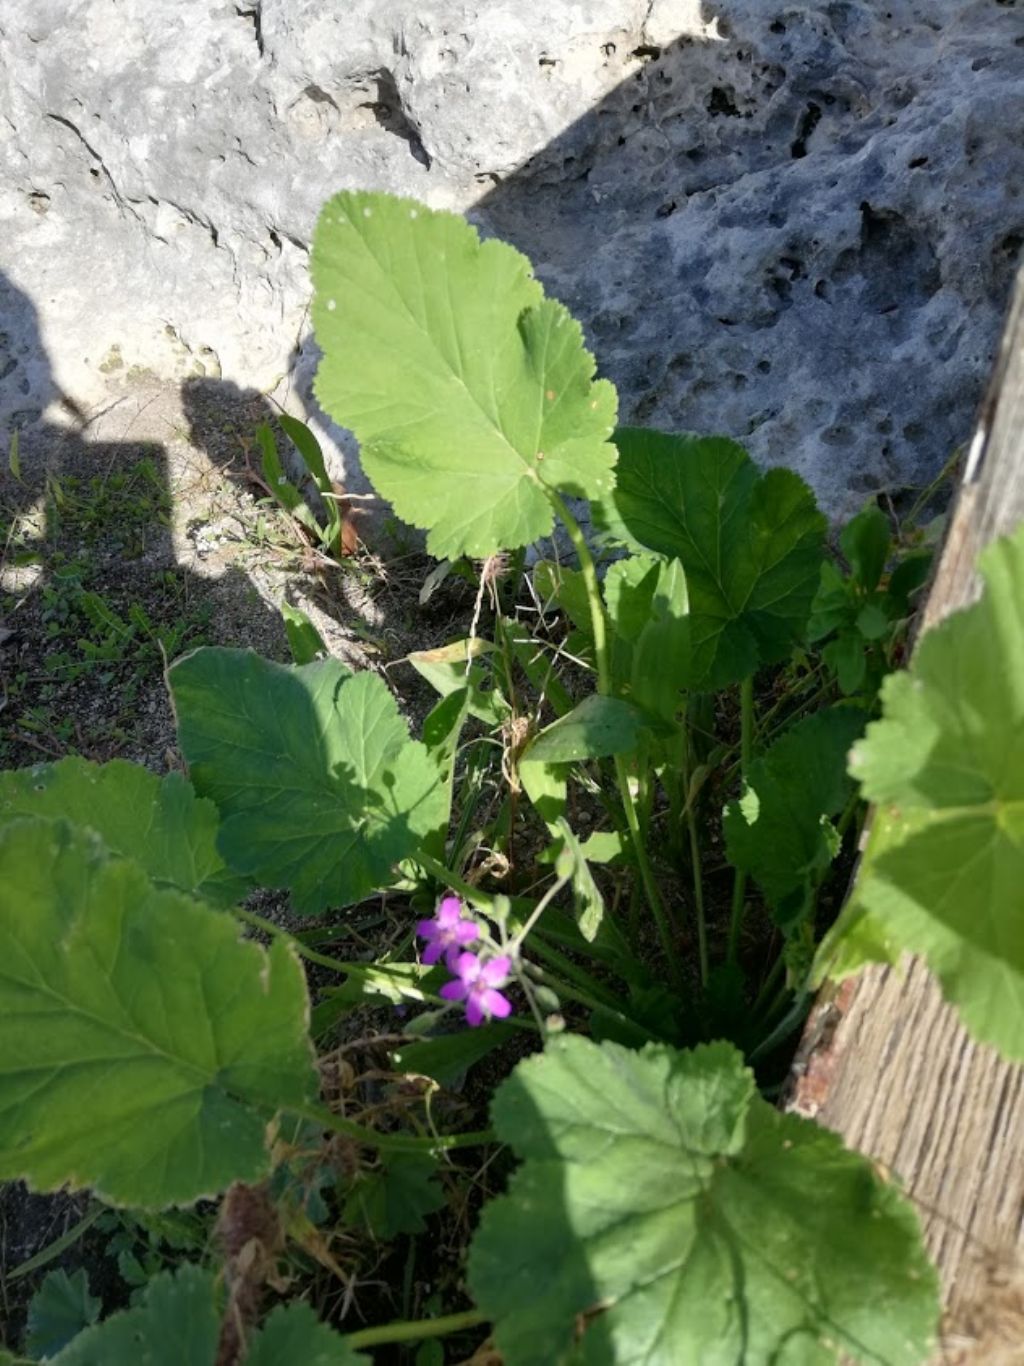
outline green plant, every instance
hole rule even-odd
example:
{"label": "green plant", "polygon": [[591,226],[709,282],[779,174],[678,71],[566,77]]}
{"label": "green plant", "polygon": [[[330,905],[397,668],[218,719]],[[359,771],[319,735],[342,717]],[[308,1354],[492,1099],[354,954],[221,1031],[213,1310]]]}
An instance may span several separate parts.
{"label": "green plant", "polygon": [[807,632],[811,643],[827,642],[821,648],[822,658],[846,695],[866,690],[876,695],[882,679],[894,667],[894,647],[900,639],[899,628],[911,615],[911,600],[927,579],[931,563],[931,551],[916,549],[902,557],[891,574],[886,572],[893,555],[893,541],[889,520],[877,506],[870,505],[844,527],[839,543],[849,568],[846,575],[833,562],[825,561]]}
{"label": "green plant", "polygon": [[[292,667],[237,650],[202,648],[175,662],[168,676],[190,779],[74,760],[0,776],[0,1176],[25,1176],[37,1189],[87,1185],[110,1206],[151,1211],[223,1195],[213,1246],[172,1273],[144,1263],[133,1306],[81,1331],[54,1359],[61,1366],[173,1359],[197,1363],[355,1362],[379,1344],[421,1344],[417,1361],[439,1360],[432,1341],[451,1334],[471,1352],[489,1329],[508,1366],[587,1363],[922,1361],[933,1345],[939,1294],[913,1209],[867,1162],[806,1121],[776,1112],[757,1090],[778,1075],[780,1043],[799,1026],[814,976],[910,945],[926,951],[972,1027],[1021,1057],[1021,993],[998,1020],[985,1004],[992,984],[1020,976],[1012,899],[1020,878],[1024,535],[990,552],[987,598],[927,639],[910,674],[888,679],[878,721],[866,664],[853,706],[836,692],[827,655],[809,699],[794,680],[819,624],[871,650],[906,609],[890,540],[869,512],[843,538],[849,576],[826,572],[825,523],[808,488],[788,470],[761,473],[733,441],[614,429],[615,401],[564,307],[545,297],[523,257],[452,216],[383,195],[342,194],[325,206],[312,251],[321,403],[360,437],[367,474],[439,556],[484,560],[474,614],[463,639],[410,660],[439,696],[415,741],[382,677],[346,670],[294,619]],[[391,1245],[403,1317],[341,1337],[298,1299],[264,1312],[285,1263],[308,1278],[318,1266],[351,1291],[332,1246],[335,1236]],[[522,1164],[481,1215],[469,1249],[467,1301],[453,1274],[425,1317],[410,1313],[417,1237],[439,1219],[460,1247],[489,1162],[467,1167],[459,1155],[505,1142]],[[819,947],[822,889],[840,887],[863,807],[845,758],[870,797],[889,803],[852,900]],[[987,907],[992,935],[969,937],[942,878],[944,840],[986,873],[969,908]],[[526,575],[519,551],[558,526],[575,549],[575,569],[548,559]],[[250,887],[285,889],[302,923],[265,919],[242,903]],[[486,1128],[456,1086],[474,1068],[485,1092],[502,1076]],[[367,1043],[345,1034],[355,1011],[388,1010]],[[576,515],[587,500],[599,555]],[[367,952],[327,953],[346,935]],[[372,1051],[361,1075],[347,1059]]]}
{"label": "green plant", "polygon": [[300,489],[289,479],[279,454],[275,434],[268,423],[261,424],[256,434],[262,455],[261,465],[263,486],[277,503],[303,530],[317,549],[324,555],[338,559],[352,549],[343,517],[347,504],[339,487],[329,477],[318,440],[308,425],[281,411],[275,419],[292,445],[296,460],[312,484],[319,499],[320,516],[308,503]]}

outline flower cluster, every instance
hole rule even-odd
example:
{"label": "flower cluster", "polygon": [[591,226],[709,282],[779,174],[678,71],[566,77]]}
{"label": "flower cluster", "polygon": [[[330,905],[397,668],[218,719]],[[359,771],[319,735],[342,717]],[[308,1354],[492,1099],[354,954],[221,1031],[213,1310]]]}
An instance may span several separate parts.
{"label": "flower cluster", "polygon": [[417,923],[417,935],[427,943],[421,958],[425,965],[433,965],[442,958],[454,978],[440,989],[440,995],[451,1002],[464,1002],[467,1023],[474,1027],[492,1018],[505,1018],[512,1012],[512,1004],[499,989],[507,981],[511,966],[511,959],[504,954],[483,960],[477,953],[467,951],[468,947],[482,938],[480,926],[463,916],[463,904],[457,896],[447,896],[439,903],[434,917]]}

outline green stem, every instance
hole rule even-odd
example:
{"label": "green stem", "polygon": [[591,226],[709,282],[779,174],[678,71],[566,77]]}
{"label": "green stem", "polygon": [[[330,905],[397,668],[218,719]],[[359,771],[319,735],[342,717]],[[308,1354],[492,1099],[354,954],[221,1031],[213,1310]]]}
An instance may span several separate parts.
{"label": "green stem", "polygon": [[856,813],[861,800],[860,792],[858,788],[851,795],[836,824],[836,832],[840,839],[843,839]]}
{"label": "green stem", "polygon": [[536,964],[530,963],[530,974],[544,985],[548,987],[558,996],[585,1006],[591,1010],[598,1010],[644,1035],[651,1041],[662,1043],[663,1039],[631,1016],[626,1014],[615,1006],[599,1000],[589,993],[581,991],[552,976]]}
{"label": "green stem", "polygon": [[790,1010],[775,1028],[770,1033],[749,1055],[748,1061],[752,1063],[769,1053],[802,1025],[808,1010],[808,998],[806,994],[801,994],[796,997]]}
{"label": "green stem", "polygon": [[[782,709],[793,701],[793,690],[786,690],[771,707],[758,718],[758,737],[761,744],[766,744],[770,735],[771,724]],[[830,690],[832,685],[828,682],[809,699],[805,698],[798,706],[802,708]],[[823,670],[823,665],[817,664],[810,672],[803,681],[805,685],[814,682]],[[791,718],[788,716],[783,724],[789,725]]]}
{"label": "green stem", "polygon": [[[781,732],[789,728],[808,711],[815,710],[833,693],[833,685],[828,683],[800,704],[772,729],[767,729],[767,721],[778,712],[781,705],[789,699],[784,697],[781,702],[774,705],[771,710],[759,723],[757,728],[760,748],[767,748]],[[727,767],[723,769],[720,782],[723,786],[728,785],[737,771],[742,768],[741,759],[737,759]]]}
{"label": "green stem", "polygon": [[610,990],[543,938],[543,931],[535,937],[531,945],[531,955],[552,966],[576,987],[576,999],[592,1008],[617,1009],[621,997]]}
{"label": "green stem", "polygon": [[500,581],[499,595],[504,611],[511,615],[514,611],[517,598],[524,573],[526,552],[526,547],[519,547],[510,558],[507,572]]}
{"label": "green stem", "polygon": [[654,915],[665,958],[674,983],[678,989],[682,983],[682,976],[678,953],[672,934],[671,926],[654,877],[640,831],[638,817],[629,786],[628,772],[623,757],[617,754],[614,758],[616,777],[636,860],[648,903]]}
{"label": "green stem", "polygon": [[[600,1009],[613,1014],[645,1032],[651,1033],[617,1009],[617,998],[607,991],[588,974],[556,950],[535,937],[531,945],[531,953],[538,958],[553,963],[567,978],[583,987],[570,987],[549,976],[545,982],[558,994],[592,1009]],[[483,909],[490,908],[490,898],[427,854],[421,851],[416,856],[416,861],[442,883]]]}
{"label": "green stem", "polygon": [[233,913],[238,919],[274,937],[282,939],[291,944],[297,953],[306,960],[338,972],[346,973],[357,973],[368,966],[364,963],[351,963],[321,954],[309,948],[294,935],[274,922],[241,907],[235,907]]}
{"label": "green stem", "polygon": [[396,1322],[357,1331],[345,1336],[345,1343],[354,1350],[390,1343],[412,1342],[444,1336],[475,1327],[488,1321],[485,1315],[475,1309],[428,1320]]}
{"label": "green stem", "polygon": [[694,893],[697,918],[698,945],[701,979],[702,985],[706,985],[709,973],[705,910],[704,902],[701,859],[693,802],[687,799],[686,812],[694,886]]}
{"label": "green stem", "polygon": [[422,849],[414,855],[415,862],[434,877],[437,882],[449,888],[469,903],[490,914],[493,909],[493,899]]}
{"label": "green stem", "polygon": [[752,1014],[758,1015],[765,1006],[770,994],[774,989],[785,967],[784,957],[780,952],[761,988],[752,1008]]}
{"label": "green stem", "polygon": [[[531,945],[531,954],[555,965],[561,973],[583,989],[570,990],[563,985],[551,981],[552,989],[589,1007],[615,1010],[617,998],[586,972],[536,936]],[[487,912],[491,906],[491,899],[429,855],[421,851],[416,854],[416,861],[438,881]]]}
{"label": "green stem", "polygon": [[688,718],[684,715],[680,724],[680,744],[678,769],[680,777],[681,797],[688,832],[697,926],[699,962],[702,986],[707,984],[709,970],[703,880],[701,854],[697,830],[694,803],[695,794],[691,790],[691,748]]}
{"label": "green stem", "polygon": [[766,1025],[770,1025],[794,996],[793,988],[784,980],[778,987],[773,997],[764,1010],[764,1018]]}
{"label": "green stem", "polygon": [[[744,784],[748,779],[751,755],[754,723],[753,690],[753,674],[741,681],[740,688],[741,747],[740,765]],[[734,883],[727,954],[729,963],[736,962],[745,904],[746,875],[737,869]]]}
{"label": "green stem", "polygon": [[607,620],[598,582],[595,564],[585,537],[579,525],[566,505],[552,490],[545,490],[557,515],[562,522],[577,554],[587,597],[594,643],[598,680],[598,692],[603,695],[611,695],[611,675],[607,636]]}
{"label": "green stem", "polygon": [[[576,551],[587,596],[593,636],[598,679],[598,692],[605,696],[611,696],[611,675],[605,610],[601,597],[594,561],[581,528],[563,501],[549,489],[548,496]],[[681,985],[681,967],[668,916],[655,881],[643,840],[635,802],[629,786],[628,773],[623,755],[615,755],[614,762],[618,788],[624,811],[635,858],[648,902],[655,918],[659,935],[670,972],[677,986]]]}
{"label": "green stem", "polygon": [[507,946],[507,952],[516,956],[529,933],[558,892],[571,881],[571,874],[567,874],[558,878],[547,890],[527,919],[511,940]]}
{"label": "green stem", "polygon": [[385,1134],[340,1117],[327,1109],[312,1104],[304,1106],[295,1105],[286,1107],[288,1112],[319,1126],[350,1138],[358,1142],[386,1151],[423,1152],[449,1151],[461,1148],[482,1146],[496,1140],[491,1130],[474,1131],[463,1134],[420,1137],[400,1134]]}

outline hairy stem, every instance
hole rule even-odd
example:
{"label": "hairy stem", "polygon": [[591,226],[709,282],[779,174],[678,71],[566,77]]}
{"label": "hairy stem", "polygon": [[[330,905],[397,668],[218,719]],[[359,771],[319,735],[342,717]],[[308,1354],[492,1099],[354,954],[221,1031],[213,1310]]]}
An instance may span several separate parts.
{"label": "hairy stem", "polygon": [[345,1343],[354,1350],[390,1343],[412,1342],[444,1336],[475,1327],[487,1321],[485,1316],[476,1309],[427,1320],[396,1322],[357,1331],[346,1336]]}

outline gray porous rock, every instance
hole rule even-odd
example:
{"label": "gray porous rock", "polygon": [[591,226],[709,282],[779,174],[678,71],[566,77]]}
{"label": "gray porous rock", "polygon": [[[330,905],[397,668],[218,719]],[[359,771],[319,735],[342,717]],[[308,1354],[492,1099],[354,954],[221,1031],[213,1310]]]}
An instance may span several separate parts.
{"label": "gray porous rock", "polygon": [[[763,463],[788,463],[809,479],[832,514],[849,513],[876,489],[926,481],[967,435],[993,353],[1024,228],[1024,7],[1011,0],[842,0],[786,4],[747,0],[189,0],[0,0],[0,424],[79,421],[111,401],[143,370],[173,379],[197,374],[288,396],[295,412],[306,413],[315,349],[308,336],[307,246],[320,203],[340,187],[386,189],[460,211],[529,252],[547,286],[580,316],[603,371],[619,385],[623,420],[735,436]],[[352,486],[354,453],[343,440],[334,457]]]}

